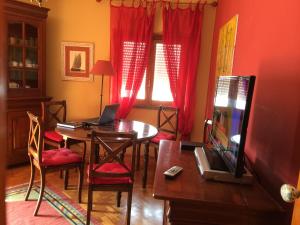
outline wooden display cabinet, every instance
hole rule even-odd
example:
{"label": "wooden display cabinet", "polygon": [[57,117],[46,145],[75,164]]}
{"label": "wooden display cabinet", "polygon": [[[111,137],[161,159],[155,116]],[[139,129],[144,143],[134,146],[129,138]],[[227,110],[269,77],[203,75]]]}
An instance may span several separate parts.
{"label": "wooden display cabinet", "polygon": [[33,5],[11,0],[7,0],[4,5],[5,17],[7,40],[6,38],[7,54],[6,56],[7,62],[7,133],[8,137],[7,142],[7,161],[8,165],[23,163],[28,161],[27,150],[27,146],[29,127],[29,120],[26,112],[31,111],[36,114],[40,114],[40,105],[41,101],[47,101],[51,99],[45,96],[45,86],[46,56],[45,51],[46,47],[46,21],[48,12],[47,8],[40,7]]}

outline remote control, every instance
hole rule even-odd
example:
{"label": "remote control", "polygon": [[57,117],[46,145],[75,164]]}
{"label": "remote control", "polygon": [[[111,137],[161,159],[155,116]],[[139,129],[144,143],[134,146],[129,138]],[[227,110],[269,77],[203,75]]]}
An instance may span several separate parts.
{"label": "remote control", "polygon": [[164,172],[164,175],[168,177],[174,177],[179,174],[179,171],[180,173],[183,169],[183,168],[178,166],[174,166]]}

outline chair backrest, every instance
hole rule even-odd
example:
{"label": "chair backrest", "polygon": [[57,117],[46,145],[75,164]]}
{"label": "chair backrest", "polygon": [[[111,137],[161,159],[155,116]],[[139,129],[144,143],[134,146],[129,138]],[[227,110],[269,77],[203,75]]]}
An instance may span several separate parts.
{"label": "chair backrest", "polygon": [[39,117],[35,115],[30,112],[27,112],[30,122],[29,134],[28,141],[28,154],[33,156],[37,159],[39,164],[42,160],[43,140],[42,136],[43,138],[44,129]]}
{"label": "chair backrest", "polygon": [[42,114],[42,121],[44,124],[46,130],[53,130],[58,122],[65,122],[66,120],[66,101],[64,100],[60,101],[55,101],[41,102]]}
{"label": "chair backrest", "polygon": [[157,121],[158,121],[157,127],[158,131],[168,132],[169,133],[174,134],[177,139],[178,123],[178,108],[165,106],[160,106],[158,112],[158,117]]}
{"label": "chair backrest", "polygon": [[[89,166],[89,178],[98,177],[130,177],[132,181],[134,180],[135,164],[136,147],[137,133],[135,132],[130,133],[120,132],[98,132],[92,131],[91,138],[91,149],[90,154],[89,165],[95,165],[96,161],[95,150],[99,144],[99,148],[104,151],[104,156],[100,158],[95,167]],[[106,163],[110,163],[112,162],[117,163],[124,168],[125,173],[114,173],[96,172],[97,169]],[[132,147],[131,162],[125,164],[123,160],[121,155],[123,151],[128,147]]]}

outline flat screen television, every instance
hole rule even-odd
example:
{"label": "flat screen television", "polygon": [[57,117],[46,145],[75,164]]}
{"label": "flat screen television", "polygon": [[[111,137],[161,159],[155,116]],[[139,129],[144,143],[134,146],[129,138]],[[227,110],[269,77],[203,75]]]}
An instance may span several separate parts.
{"label": "flat screen television", "polygon": [[241,177],[244,172],[244,149],[246,140],[248,123],[255,81],[255,76],[221,76],[218,78],[214,101],[214,109],[212,122],[212,126],[209,138],[213,145],[213,148],[216,149],[224,161],[230,172],[234,174],[235,177]]}

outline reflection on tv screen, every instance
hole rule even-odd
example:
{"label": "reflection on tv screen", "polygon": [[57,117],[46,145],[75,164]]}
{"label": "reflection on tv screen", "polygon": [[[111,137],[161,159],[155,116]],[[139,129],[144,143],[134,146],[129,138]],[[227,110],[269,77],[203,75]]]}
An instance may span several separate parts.
{"label": "reflection on tv screen", "polygon": [[[247,108],[247,100],[251,102],[255,77],[253,76],[249,77],[241,76],[221,76],[218,81],[215,98],[214,107],[213,121],[212,125],[211,138],[215,148],[220,152],[226,164],[233,170],[234,170],[237,163],[239,151],[244,150],[240,148],[240,144],[243,127],[247,128],[247,124],[243,124],[246,120],[247,123],[248,118],[245,120],[245,111],[247,111],[246,118],[248,116],[250,109],[250,104],[248,104],[249,108]],[[249,91],[249,86],[251,80],[251,91]]]}

